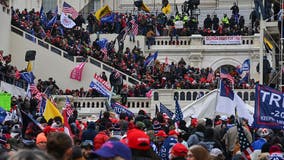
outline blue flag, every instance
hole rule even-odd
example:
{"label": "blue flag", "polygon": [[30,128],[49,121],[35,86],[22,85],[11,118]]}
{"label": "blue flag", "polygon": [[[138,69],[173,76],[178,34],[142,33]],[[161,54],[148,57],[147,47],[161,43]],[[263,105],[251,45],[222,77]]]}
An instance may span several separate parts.
{"label": "blue flag", "polygon": [[46,12],[45,14],[43,6],[41,6],[40,13],[40,23],[45,27],[47,23],[48,20],[47,19]]}
{"label": "blue flag", "polygon": [[158,55],[158,51],[157,51],[152,55],[148,56],[144,63],[144,67],[147,66],[153,66],[154,65],[154,61],[157,59]]}
{"label": "blue flag", "polygon": [[48,22],[46,26],[49,27],[51,27],[56,23],[57,19],[57,15],[55,16]]}
{"label": "blue flag", "polygon": [[103,17],[102,19],[101,17],[101,22],[104,23],[113,23],[114,21],[114,14],[111,14],[111,15]]}
{"label": "blue flag", "polygon": [[175,120],[176,122],[179,121],[183,120],[183,114],[181,110],[181,108],[176,97],[175,98],[175,103],[176,101],[175,110]]}
{"label": "blue flag", "polygon": [[34,83],[35,75],[34,77],[33,72],[22,72],[24,73],[20,73],[21,78],[25,80],[28,84],[33,84]]}
{"label": "blue flag", "polygon": [[97,40],[97,44],[101,47],[99,48],[106,48],[106,45],[108,41],[106,38],[103,38],[98,41]]}
{"label": "blue flag", "polygon": [[6,110],[1,107],[0,108],[0,123],[4,122],[5,118],[6,118],[7,114]]}
{"label": "blue flag", "polygon": [[225,81],[221,80],[220,89],[220,96],[226,97],[232,99],[230,100],[234,100],[234,93],[232,89],[229,85],[229,84],[223,82]]}
{"label": "blue flag", "polygon": [[242,73],[244,71],[250,71],[250,61],[251,60],[247,59],[243,62],[241,69]]}
{"label": "blue flag", "polygon": [[255,100],[254,117],[254,121],[253,126],[257,128],[267,128],[284,129],[284,124],[283,126],[284,119],[283,115],[284,111],[283,104],[284,99],[283,94],[282,92],[266,86],[261,85],[257,85],[255,88]]}
{"label": "blue flag", "polygon": [[117,114],[125,113],[127,116],[134,116],[134,114],[124,106],[121,104],[117,102],[113,103],[111,103],[111,107],[116,113]]}
{"label": "blue flag", "polygon": [[58,8],[58,6],[55,11],[55,14],[51,20],[49,20],[48,24],[47,22],[47,27],[51,27],[55,24],[57,20]]}
{"label": "blue flag", "polygon": [[160,112],[163,113],[167,114],[167,115],[171,120],[174,114],[171,110],[169,110],[166,106],[161,103],[160,104]]}
{"label": "blue flag", "polygon": [[248,83],[249,79],[249,72],[247,72],[245,76],[240,80],[239,84],[246,83]]}

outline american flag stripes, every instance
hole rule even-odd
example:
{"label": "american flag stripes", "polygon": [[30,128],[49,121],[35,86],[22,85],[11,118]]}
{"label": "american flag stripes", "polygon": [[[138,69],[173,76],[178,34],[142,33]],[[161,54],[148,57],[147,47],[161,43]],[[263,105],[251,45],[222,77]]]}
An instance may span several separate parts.
{"label": "american flag stripes", "polygon": [[220,78],[225,79],[223,78],[230,80],[231,83],[234,84],[234,79],[230,74],[225,71],[226,70],[221,69],[220,74]]}
{"label": "american flag stripes", "polygon": [[130,22],[132,26],[131,31],[135,36],[138,35],[138,25],[135,20],[136,19],[132,19]]}
{"label": "american flag stripes", "polygon": [[74,110],[73,109],[71,105],[70,100],[67,96],[66,98],[65,106],[64,110],[66,110],[67,118],[68,118],[72,115]]}
{"label": "american flag stripes", "polygon": [[71,14],[73,19],[75,20],[78,16],[78,12],[70,5],[68,3],[64,2],[63,5],[63,7],[62,12],[66,14]]}
{"label": "american flag stripes", "polygon": [[240,147],[241,152],[242,152],[247,160],[250,160],[251,159],[250,155],[253,151],[253,148],[252,148],[250,143],[248,139],[245,134],[244,129],[241,124],[237,121],[237,125],[238,135]]}

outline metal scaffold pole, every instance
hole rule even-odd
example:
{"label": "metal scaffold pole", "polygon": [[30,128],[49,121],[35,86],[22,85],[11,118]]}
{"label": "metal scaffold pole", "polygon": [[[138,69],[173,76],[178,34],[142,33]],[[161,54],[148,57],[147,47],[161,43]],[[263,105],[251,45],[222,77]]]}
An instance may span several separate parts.
{"label": "metal scaffold pole", "polygon": [[284,64],[283,53],[283,43],[284,39],[283,34],[283,0],[280,0],[280,3],[281,13],[282,14],[278,15],[282,17],[279,17],[281,21],[279,22],[281,23],[280,26],[280,31],[279,29],[280,37],[280,43],[279,47],[280,51],[280,74],[281,72],[280,77],[279,90],[282,90],[283,86],[284,86],[283,81],[283,69],[284,65],[283,62]]}

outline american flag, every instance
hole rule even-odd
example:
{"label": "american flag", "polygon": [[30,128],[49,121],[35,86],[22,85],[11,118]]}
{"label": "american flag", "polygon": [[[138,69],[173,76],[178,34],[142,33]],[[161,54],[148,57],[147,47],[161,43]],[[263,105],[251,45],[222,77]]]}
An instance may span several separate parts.
{"label": "american flag", "polygon": [[68,118],[72,115],[74,110],[73,109],[71,105],[70,100],[67,96],[66,99],[64,110],[66,110],[67,118]]}
{"label": "american flag", "polygon": [[168,114],[166,115],[170,117],[168,118],[172,118],[174,114],[171,110],[169,110],[166,106],[161,103],[160,104],[160,112],[163,113]]}
{"label": "american flag", "polygon": [[136,19],[133,19],[129,22],[132,24],[131,33],[132,31],[135,36],[138,35],[138,25],[135,20]]}
{"label": "american flag", "polygon": [[229,79],[232,84],[234,84],[234,79],[230,74],[225,71],[226,70],[221,69],[220,74],[220,78],[225,79],[223,78],[228,79]]}
{"label": "american flag", "polygon": [[183,113],[182,113],[180,105],[179,105],[177,97],[175,97],[176,104],[175,107],[175,121],[177,122],[183,120]]}
{"label": "american flag", "polygon": [[39,91],[34,83],[30,84],[30,91],[32,95],[35,95],[39,93]]}
{"label": "american flag", "polygon": [[251,160],[250,154],[253,152],[253,149],[248,139],[245,134],[244,129],[241,124],[237,121],[237,125],[238,135],[240,147],[241,152],[242,152],[247,160]]}
{"label": "american flag", "polygon": [[107,53],[107,48],[105,46],[103,49],[102,47],[100,51],[106,55],[107,55],[108,51]]}
{"label": "american flag", "polygon": [[64,2],[63,5],[63,7],[62,12],[66,14],[71,14],[73,19],[75,20],[78,16],[78,12],[70,5],[68,3]]}

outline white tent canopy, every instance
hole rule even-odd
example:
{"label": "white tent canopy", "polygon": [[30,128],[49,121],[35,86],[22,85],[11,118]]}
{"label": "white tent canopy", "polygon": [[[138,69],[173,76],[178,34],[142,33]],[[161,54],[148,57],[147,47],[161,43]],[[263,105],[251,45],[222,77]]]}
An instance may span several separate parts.
{"label": "white tent canopy", "polygon": [[[191,116],[195,116],[198,118],[213,118],[217,115],[223,115],[230,116],[229,114],[218,112],[216,112],[216,108],[218,96],[218,90],[216,89],[211,91],[199,99],[188,105],[182,108],[183,116],[184,116],[184,120],[189,124],[191,119]],[[239,108],[242,110],[238,111],[238,116],[241,117],[248,119],[250,125],[251,123],[252,125],[253,119],[254,108],[251,106],[247,104],[242,101],[241,103],[237,103],[237,108]],[[230,107],[228,106],[223,106],[226,107]]]}

